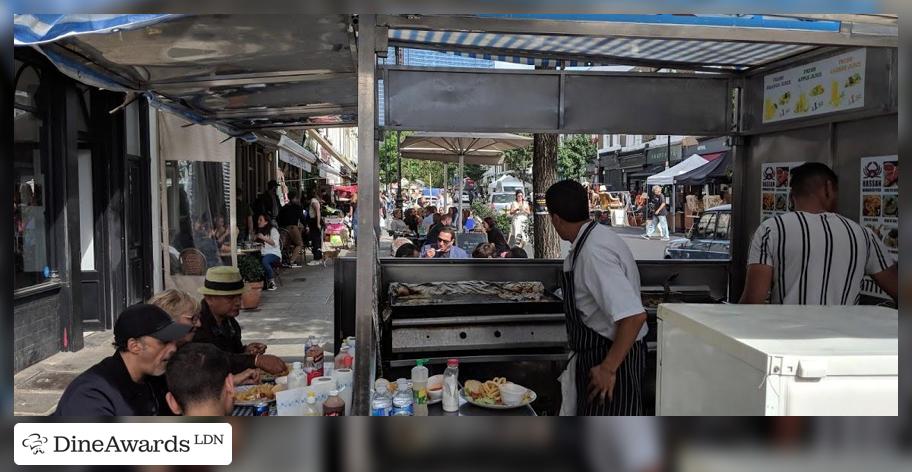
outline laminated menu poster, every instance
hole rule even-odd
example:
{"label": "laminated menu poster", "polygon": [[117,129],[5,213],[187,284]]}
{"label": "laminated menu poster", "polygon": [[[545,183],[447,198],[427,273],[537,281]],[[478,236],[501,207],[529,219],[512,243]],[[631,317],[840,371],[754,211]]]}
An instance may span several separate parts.
{"label": "laminated menu poster", "polygon": [[[899,172],[897,155],[866,157],[861,159],[861,171],[860,176],[861,182],[860,223],[871,230],[884,244],[888,251],[897,259],[899,244]],[[874,282],[870,277],[866,277],[862,282],[862,294],[880,297],[888,297]]]}
{"label": "laminated menu poster", "polygon": [[764,76],[763,123],[768,123],[863,107],[864,97],[866,54],[865,49],[858,49],[843,54]]}
{"label": "laminated menu poster", "polygon": [[803,162],[786,162],[784,163],[764,163],[761,167],[761,221],[793,210],[793,205],[790,198],[790,186],[791,170],[805,163]]}

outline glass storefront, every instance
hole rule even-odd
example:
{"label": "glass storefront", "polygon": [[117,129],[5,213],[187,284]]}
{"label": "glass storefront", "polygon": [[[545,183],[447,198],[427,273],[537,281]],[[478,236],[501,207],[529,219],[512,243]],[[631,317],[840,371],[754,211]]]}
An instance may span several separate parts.
{"label": "glass storefront", "polygon": [[46,282],[52,274],[48,240],[50,217],[48,205],[48,132],[46,124],[47,110],[47,91],[42,88],[40,74],[36,68],[16,60],[16,75],[14,107],[14,184],[13,193],[14,219],[13,223],[14,243],[15,288],[19,289]]}

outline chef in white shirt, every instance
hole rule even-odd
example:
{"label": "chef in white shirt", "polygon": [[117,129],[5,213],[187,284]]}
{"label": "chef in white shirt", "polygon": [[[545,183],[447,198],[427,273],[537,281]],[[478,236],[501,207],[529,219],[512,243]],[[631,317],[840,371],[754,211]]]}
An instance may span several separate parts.
{"label": "chef in white shirt", "polygon": [[644,415],[643,391],[646,363],[646,314],[641,302],[639,274],[634,258],[625,242],[606,226],[590,220],[587,191],[576,181],[564,180],[551,186],[546,193],[546,202],[552,223],[561,238],[572,243],[571,250],[564,262],[562,284],[569,345],[573,354],[565,378],[575,389],[576,405],[564,405],[561,411],[590,416],[621,415]]}

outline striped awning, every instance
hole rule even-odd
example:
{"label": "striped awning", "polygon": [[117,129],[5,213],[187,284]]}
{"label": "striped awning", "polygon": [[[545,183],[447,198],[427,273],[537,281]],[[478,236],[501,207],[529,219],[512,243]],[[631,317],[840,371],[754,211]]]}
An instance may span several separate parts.
{"label": "striped awning", "polygon": [[762,65],[815,48],[808,45],[769,43],[759,43],[631,38],[601,38],[582,36],[567,36],[487,33],[391,29],[389,41],[399,45],[415,48],[430,48],[483,59],[540,66],[570,66],[663,63],[670,65],[693,65],[726,68],[744,68]]}
{"label": "striped awning", "polygon": [[[620,65],[701,70],[737,70],[760,66],[819,47],[838,37],[843,38],[847,29],[861,37],[869,33],[873,36],[897,35],[896,26],[891,19],[877,18],[879,25],[867,30],[854,21],[876,21],[869,15],[807,15],[801,16],[761,15],[576,14],[499,14],[474,16],[477,21],[439,16],[424,24],[420,16],[395,22],[389,29],[390,45],[434,50],[476,58],[538,66],[599,66]],[[578,33],[567,27],[547,31],[538,27],[549,22],[585,25]],[[828,17],[848,17],[849,24]],[[716,37],[714,31],[731,33]],[[799,40],[781,39],[784,34]],[[751,33],[749,39],[738,32]],[[662,30],[675,32],[662,35]],[[698,30],[703,34],[692,34]]]}

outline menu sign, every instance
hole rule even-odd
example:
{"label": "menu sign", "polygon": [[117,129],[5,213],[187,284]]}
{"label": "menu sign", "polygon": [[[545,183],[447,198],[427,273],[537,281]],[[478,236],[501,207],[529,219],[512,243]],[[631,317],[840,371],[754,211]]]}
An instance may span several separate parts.
{"label": "menu sign", "polygon": [[793,210],[793,204],[790,198],[790,186],[791,170],[803,164],[805,162],[788,162],[784,163],[764,163],[761,167],[761,221],[768,219]]}
{"label": "menu sign", "polygon": [[765,76],[764,81],[763,123],[768,123],[863,107],[864,97],[866,50],[862,48],[836,56]]}
{"label": "menu sign", "polygon": [[[888,251],[896,257],[898,253],[899,231],[899,202],[898,193],[899,177],[898,160],[896,155],[887,156],[867,157],[861,159],[861,188],[860,223],[872,231],[877,238],[881,239]],[[862,282],[862,294],[883,297],[888,297],[874,282],[870,277],[866,277]]]}

